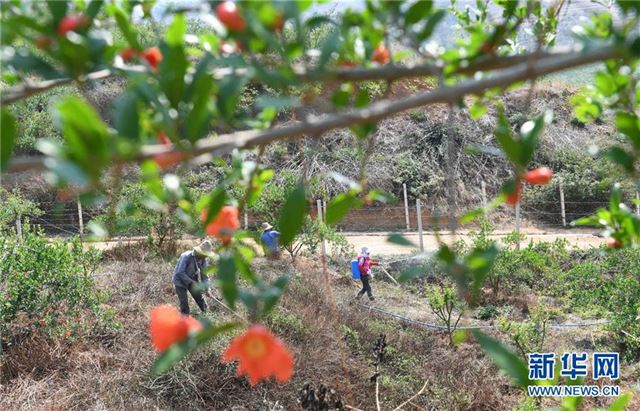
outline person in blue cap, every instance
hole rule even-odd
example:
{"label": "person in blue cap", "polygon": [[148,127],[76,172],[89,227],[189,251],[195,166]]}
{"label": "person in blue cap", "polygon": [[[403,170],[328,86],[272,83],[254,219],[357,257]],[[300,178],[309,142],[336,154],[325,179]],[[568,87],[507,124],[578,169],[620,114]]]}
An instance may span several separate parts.
{"label": "person in blue cap", "polygon": [[278,240],[280,233],[272,228],[274,227],[265,221],[261,226],[263,231],[260,238],[262,242],[265,246],[267,252],[267,256],[272,259],[278,259],[280,256],[280,250]]}

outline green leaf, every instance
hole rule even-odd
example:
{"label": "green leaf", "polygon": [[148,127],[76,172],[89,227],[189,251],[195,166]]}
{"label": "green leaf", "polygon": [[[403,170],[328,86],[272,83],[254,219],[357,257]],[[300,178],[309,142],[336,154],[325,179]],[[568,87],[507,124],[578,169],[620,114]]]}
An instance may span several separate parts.
{"label": "green leaf", "polygon": [[603,155],[619,165],[629,172],[633,172],[634,168],[634,157],[622,148],[617,146],[613,146],[603,151]]}
{"label": "green leaf", "polygon": [[220,259],[218,263],[218,274],[219,288],[225,300],[231,308],[235,308],[235,302],[238,296],[238,289],[236,281],[236,274],[237,268],[232,255],[228,254],[220,256]]}
{"label": "green leaf", "polygon": [[520,145],[513,139],[510,126],[503,112],[501,112],[498,119],[498,125],[495,132],[496,138],[499,144],[509,160],[515,164],[520,165],[521,151]]}
{"label": "green leaf", "polygon": [[288,196],[286,201],[281,211],[278,227],[281,233],[280,242],[285,247],[293,242],[297,233],[304,223],[304,219],[307,209],[306,191],[303,183],[301,182]]}
{"label": "green leaf", "polygon": [[156,376],[163,374],[171,368],[184,357],[202,345],[218,335],[228,332],[239,327],[238,323],[229,323],[216,326],[208,325],[195,335],[180,343],[173,345],[165,351],[157,358],[152,367],[151,373]]}
{"label": "green leaf", "polygon": [[441,9],[432,14],[428,19],[423,30],[419,33],[417,37],[422,41],[426,40],[430,38],[436,27],[439,22],[445,17],[447,13],[445,10]]}
{"label": "green leaf", "polygon": [[173,47],[179,47],[183,45],[184,37],[186,33],[186,21],[185,17],[183,13],[179,13],[174,15],[173,19],[169,27],[166,31],[165,40],[168,46]]}
{"label": "green leaf", "polygon": [[636,115],[632,113],[622,112],[618,112],[616,118],[616,126],[620,132],[626,135],[629,139],[633,145],[636,150],[640,150],[640,121]]}
{"label": "green leaf", "polygon": [[401,234],[396,233],[389,235],[387,238],[387,242],[403,246],[417,247],[414,243],[409,240],[404,236]]}
{"label": "green leaf", "polygon": [[470,222],[474,220],[480,216],[484,214],[485,211],[484,208],[477,208],[475,209],[470,211],[461,216],[459,220],[461,224],[465,224]]}
{"label": "green leaf", "polygon": [[474,290],[478,290],[483,284],[486,277],[493,266],[498,253],[497,245],[493,244],[486,249],[482,248],[474,249],[465,259],[465,266],[471,273],[473,281]]}
{"label": "green leaf", "polygon": [[473,335],[486,353],[497,364],[499,368],[507,372],[519,387],[524,388],[530,385],[536,385],[528,377],[528,369],[524,362],[515,354],[509,350],[499,342],[477,330],[472,330]]}
{"label": "green leaf", "polygon": [[473,104],[469,109],[469,111],[470,115],[473,120],[477,120],[487,113],[488,110],[486,105],[479,100],[476,100]]}
{"label": "green leaf", "polygon": [[626,392],[617,399],[609,406],[608,411],[624,411],[630,402],[633,396],[631,392]]}
{"label": "green leaf", "polygon": [[346,193],[342,193],[334,197],[327,206],[326,217],[326,224],[331,225],[340,222],[346,215],[351,208],[356,208],[361,205],[361,201],[357,199],[355,193],[351,192]]}
{"label": "green leaf", "polygon": [[136,95],[129,93],[125,93],[114,102],[115,117],[114,115],[116,129],[121,136],[130,138],[131,139],[138,139],[140,130],[139,123],[139,113]]}
{"label": "green leaf", "polygon": [[617,87],[614,78],[610,75],[606,73],[602,72],[598,72],[595,76],[595,85],[598,90],[606,97],[610,97],[617,91]]}
{"label": "green leaf", "polygon": [[535,149],[536,148],[541,134],[545,125],[551,122],[552,118],[551,112],[549,111],[539,116],[535,119],[524,123],[521,128],[521,140],[520,159],[518,163],[520,165],[525,168],[532,159]]}
{"label": "green leaf", "polygon": [[8,166],[9,162],[16,140],[16,123],[15,119],[6,108],[3,108],[1,112],[1,121],[0,144],[0,171],[4,171]]}
{"label": "green leaf", "polygon": [[406,282],[426,275],[426,272],[424,268],[419,266],[414,266],[402,271],[398,277],[398,282]]}
{"label": "green leaf", "polygon": [[135,30],[132,26],[129,17],[125,11],[118,7],[113,6],[111,9],[116,20],[116,22],[120,30],[127,41],[130,47],[140,51],[142,48],[138,40]]}
{"label": "green leaf", "polygon": [[160,64],[160,84],[172,107],[177,108],[182,99],[185,88],[185,75],[189,64],[187,58],[184,48],[181,46],[169,46],[164,43],[161,47],[163,58]]}
{"label": "green leaf", "polygon": [[96,111],[89,104],[77,97],[69,97],[57,104],[56,108],[57,120],[62,130],[67,144],[65,148],[67,156],[79,165],[95,180],[102,176],[101,169],[109,163],[109,155],[110,149],[108,129]]}
{"label": "green leaf", "polygon": [[93,20],[98,14],[104,3],[104,1],[102,0],[92,0],[87,7],[86,14],[89,19]]}
{"label": "green leaf", "polygon": [[67,13],[68,5],[66,1],[52,0],[48,0],[47,5],[53,17],[53,20],[56,24],[65,17]]}
{"label": "green leaf", "polygon": [[431,1],[419,0],[414,3],[407,11],[405,15],[405,22],[408,24],[414,24],[428,16],[433,6],[433,2]]}

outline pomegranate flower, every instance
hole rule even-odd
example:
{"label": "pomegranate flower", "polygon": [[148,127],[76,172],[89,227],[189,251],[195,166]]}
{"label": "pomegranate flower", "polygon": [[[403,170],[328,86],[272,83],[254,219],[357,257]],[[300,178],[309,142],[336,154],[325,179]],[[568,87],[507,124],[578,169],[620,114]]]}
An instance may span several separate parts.
{"label": "pomegranate flower", "polygon": [[548,183],[552,179],[553,173],[551,169],[547,167],[540,167],[525,173],[524,180],[529,183],[535,185],[544,185]]}
{"label": "pomegranate flower", "polygon": [[512,206],[515,206],[520,200],[522,185],[520,178],[517,178],[515,182],[515,187],[513,191],[507,196],[506,203]]}
{"label": "pomegranate flower", "polygon": [[257,324],[252,326],[243,334],[233,339],[229,346],[223,354],[221,362],[228,363],[236,359],[240,362],[237,369],[237,376],[246,375],[249,379],[250,384],[254,385],[273,376],[280,383],[290,380],[293,372],[293,359],[285,344],[263,326]]}
{"label": "pomegranate flower", "polygon": [[159,352],[163,352],[175,343],[185,340],[191,332],[198,332],[203,328],[201,323],[194,318],[187,315],[182,315],[175,307],[168,305],[159,305],[151,310],[149,331],[150,331],[151,342],[154,348]]}
{"label": "pomegranate flower", "polygon": [[[224,206],[214,220],[212,221],[206,226],[205,231],[208,235],[218,238],[223,244],[229,243],[234,232],[239,228],[240,224],[238,217],[238,208],[231,206]],[[202,212],[200,217],[202,221],[206,221],[208,214],[208,210],[204,209]]]}

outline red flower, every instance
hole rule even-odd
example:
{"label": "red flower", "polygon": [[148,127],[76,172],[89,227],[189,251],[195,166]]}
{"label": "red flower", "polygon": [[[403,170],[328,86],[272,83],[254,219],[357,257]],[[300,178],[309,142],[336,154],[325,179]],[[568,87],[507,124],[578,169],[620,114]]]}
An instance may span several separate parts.
{"label": "red flower", "polygon": [[553,173],[551,169],[547,167],[540,167],[525,173],[524,180],[531,184],[538,185],[545,185],[551,180]]}
{"label": "red flower", "polygon": [[233,339],[228,348],[223,354],[222,361],[228,363],[236,359],[240,360],[237,370],[237,376],[247,375],[251,386],[272,376],[280,383],[290,380],[293,372],[293,358],[285,345],[267,329],[261,325],[253,325],[243,334]]}
{"label": "red flower", "polygon": [[185,340],[190,332],[195,332],[199,331],[203,328],[201,323],[192,317],[181,314],[175,307],[168,305],[159,305],[151,310],[150,327],[150,332],[151,342],[154,348],[159,352],[163,352],[175,343]]}
{"label": "red flower", "polygon": [[138,51],[132,48],[124,48],[120,53],[120,55],[125,62],[128,62],[138,55]]}
{"label": "red flower", "polygon": [[609,237],[606,242],[607,247],[612,248],[621,248],[623,245],[624,244],[620,241],[612,237]]}
{"label": "red flower", "polygon": [[[238,217],[238,208],[231,206],[224,206],[213,221],[212,221],[206,226],[205,231],[208,235],[216,237],[224,244],[229,243],[234,232],[239,228],[240,224]],[[208,214],[208,210],[206,209],[202,211],[200,218],[203,222],[207,220]]]}
{"label": "red flower", "polygon": [[506,203],[512,206],[515,206],[520,200],[522,185],[520,178],[517,178],[515,182],[515,187],[513,192],[512,192],[507,196]]}
{"label": "red flower", "polygon": [[66,34],[66,33],[70,31],[74,31],[79,28],[86,27],[88,20],[86,16],[80,15],[70,15],[62,18],[59,23],[57,30],[58,34],[62,36]]}
{"label": "red flower", "polygon": [[161,51],[156,47],[152,47],[142,52],[142,56],[153,69],[157,68],[162,60],[163,57]]}
{"label": "red flower", "polygon": [[389,59],[390,55],[388,49],[383,45],[385,44],[381,43],[373,50],[372,57],[372,61],[377,62],[380,64],[385,64],[389,62]]}
{"label": "red flower", "polygon": [[219,4],[216,8],[216,14],[221,23],[225,25],[226,28],[230,30],[239,32],[245,29],[245,22],[240,13],[236,5],[233,1],[226,1]]}

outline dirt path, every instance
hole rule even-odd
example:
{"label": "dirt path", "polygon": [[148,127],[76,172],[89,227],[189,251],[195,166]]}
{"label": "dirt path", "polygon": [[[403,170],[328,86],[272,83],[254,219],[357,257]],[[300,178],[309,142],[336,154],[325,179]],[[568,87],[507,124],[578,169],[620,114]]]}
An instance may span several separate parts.
{"label": "dirt path", "polygon": [[[366,245],[377,255],[405,255],[417,252],[419,241],[417,232],[409,232],[403,233],[407,239],[416,245],[415,247],[397,245],[387,241],[390,232],[345,232],[348,241],[357,251],[361,247]],[[547,231],[535,228],[526,228],[521,231],[527,238],[520,244],[525,245],[530,241],[537,242],[551,242],[557,239],[566,239],[571,246],[582,248],[596,247],[604,243],[605,239],[594,235],[595,229],[569,229],[558,231]],[[133,237],[120,240],[116,239],[100,242],[86,242],[85,247],[94,247],[100,250],[108,250],[120,244],[133,243],[147,240],[143,237]],[[460,240],[469,241],[473,238],[469,230],[460,230],[454,238],[446,231],[441,231],[439,235],[443,241],[449,244]],[[423,236],[424,250],[428,252],[437,250],[438,246],[437,238],[434,232],[425,232]],[[180,239],[180,246],[186,248],[191,247],[197,243],[199,239]],[[500,241],[512,231],[495,231],[490,237]]]}
{"label": "dirt path", "polygon": [[[558,239],[566,239],[570,245],[579,248],[597,247],[605,243],[606,239],[594,235],[595,229],[570,229],[552,232],[533,228],[528,228],[521,231],[527,238],[520,244],[524,246],[530,242],[552,242]],[[348,241],[357,249],[366,245],[375,253],[381,255],[396,255],[409,254],[417,251],[417,247],[408,247],[390,243],[387,240],[389,233],[346,233]],[[449,244],[460,240],[471,241],[472,237],[468,231],[459,231],[454,238],[447,232],[440,232],[440,239]],[[432,232],[422,234],[425,252],[438,250],[437,236]],[[404,233],[405,237],[415,244],[419,244],[418,234],[414,232]],[[504,232],[496,232],[489,237],[500,241],[512,231]]]}

